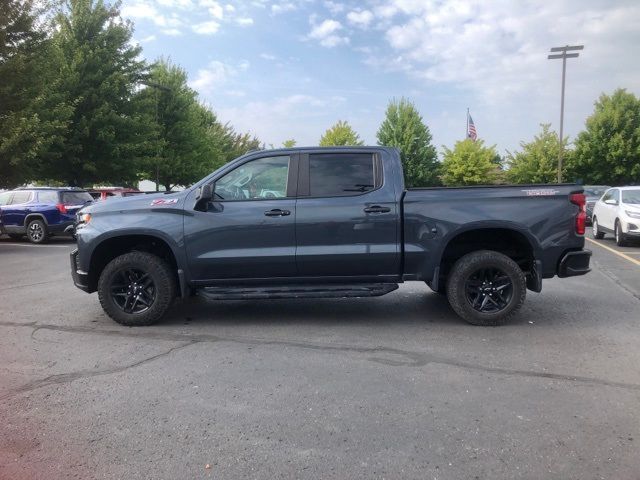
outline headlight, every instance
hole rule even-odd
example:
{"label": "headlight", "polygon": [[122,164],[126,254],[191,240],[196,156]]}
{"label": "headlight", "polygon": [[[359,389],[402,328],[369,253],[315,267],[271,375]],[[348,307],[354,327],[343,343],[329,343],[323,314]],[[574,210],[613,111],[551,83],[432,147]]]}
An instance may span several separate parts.
{"label": "headlight", "polygon": [[77,216],[77,222],[78,226],[87,224],[91,221],[91,217],[92,218],[90,213],[79,213]]}
{"label": "headlight", "polygon": [[640,212],[629,211],[625,210],[625,212],[629,217],[633,218],[640,219]]}

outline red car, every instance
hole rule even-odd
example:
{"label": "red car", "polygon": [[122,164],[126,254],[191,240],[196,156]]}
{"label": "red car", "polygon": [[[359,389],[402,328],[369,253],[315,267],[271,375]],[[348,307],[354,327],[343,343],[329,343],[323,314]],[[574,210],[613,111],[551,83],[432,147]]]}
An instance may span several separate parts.
{"label": "red car", "polygon": [[90,195],[92,196],[95,201],[99,201],[106,200],[113,197],[125,197],[143,194],[145,192],[141,192],[138,190],[130,188],[118,187],[101,187],[87,190]]}

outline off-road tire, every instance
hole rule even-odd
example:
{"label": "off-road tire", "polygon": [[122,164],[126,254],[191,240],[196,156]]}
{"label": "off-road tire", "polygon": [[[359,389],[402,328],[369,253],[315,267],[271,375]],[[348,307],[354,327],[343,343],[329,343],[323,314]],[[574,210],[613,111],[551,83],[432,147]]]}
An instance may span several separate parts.
{"label": "off-road tire", "polygon": [[[448,276],[447,283],[447,298],[453,310],[462,318],[470,324],[482,326],[495,326],[504,324],[522,305],[526,296],[526,281],[524,273],[514,261],[505,255],[498,252],[487,250],[480,250],[461,257],[454,265]],[[511,282],[512,293],[509,302],[502,310],[490,313],[481,312],[473,308],[466,291],[467,280],[476,272],[483,268],[491,268],[499,270],[507,276]]]}
{"label": "off-road tire", "polygon": [[[172,304],[176,294],[176,282],[174,273],[168,264],[158,256],[145,252],[133,251],[117,257],[107,264],[100,275],[98,283],[98,294],[101,305],[106,314],[118,323],[128,326],[145,326],[154,324],[160,320]],[[127,313],[117,305],[112,294],[112,288],[115,275],[127,268],[131,268],[147,273],[152,279],[155,290],[155,299],[151,305],[146,311],[139,313]]]}
{"label": "off-road tire", "polygon": [[598,227],[599,227],[597,219],[594,215],[592,223],[592,233],[594,238],[597,239],[603,239],[605,235],[605,233],[600,231]]}
{"label": "off-road tire", "polygon": [[26,235],[28,239],[31,243],[38,244],[42,244],[47,242],[49,238],[49,233],[46,225],[44,221],[40,219],[35,219],[30,221],[27,225]]}

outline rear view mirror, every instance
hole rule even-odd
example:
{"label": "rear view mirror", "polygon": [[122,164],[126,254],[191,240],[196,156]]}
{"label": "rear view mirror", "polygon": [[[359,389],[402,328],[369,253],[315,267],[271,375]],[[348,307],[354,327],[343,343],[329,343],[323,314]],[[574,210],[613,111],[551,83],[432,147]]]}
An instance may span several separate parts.
{"label": "rear view mirror", "polygon": [[604,201],[605,204],[612,205],[616,205],[619,203],[614,199],[608,199]]}

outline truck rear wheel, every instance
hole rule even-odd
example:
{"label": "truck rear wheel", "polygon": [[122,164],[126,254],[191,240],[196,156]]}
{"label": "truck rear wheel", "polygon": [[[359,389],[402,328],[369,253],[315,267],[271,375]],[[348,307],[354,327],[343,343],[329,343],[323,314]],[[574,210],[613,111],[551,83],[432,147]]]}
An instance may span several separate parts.
{"label": "truck rear wheel", "polygon": [[524,274],[520,268],[512,259],[498,252],[486,250],[466,254],[454,264],[447,281],[447,295],[450,305],[456,313],[470,324],[484,326],[496,326],[502,324],[521,307],[526,295],[526,280]]}
{"label": "truck rear wheel", "polygon": [[122,325],[133,326],[145,326],[158,322],[171,305],[175,297],[176,291],[175,277],[169,265],[163,260],[157,256],[146,252],[134,251],[119,256],[109,262],[100,275],[98,286],[99,299],[104,311],[114,320]]}

